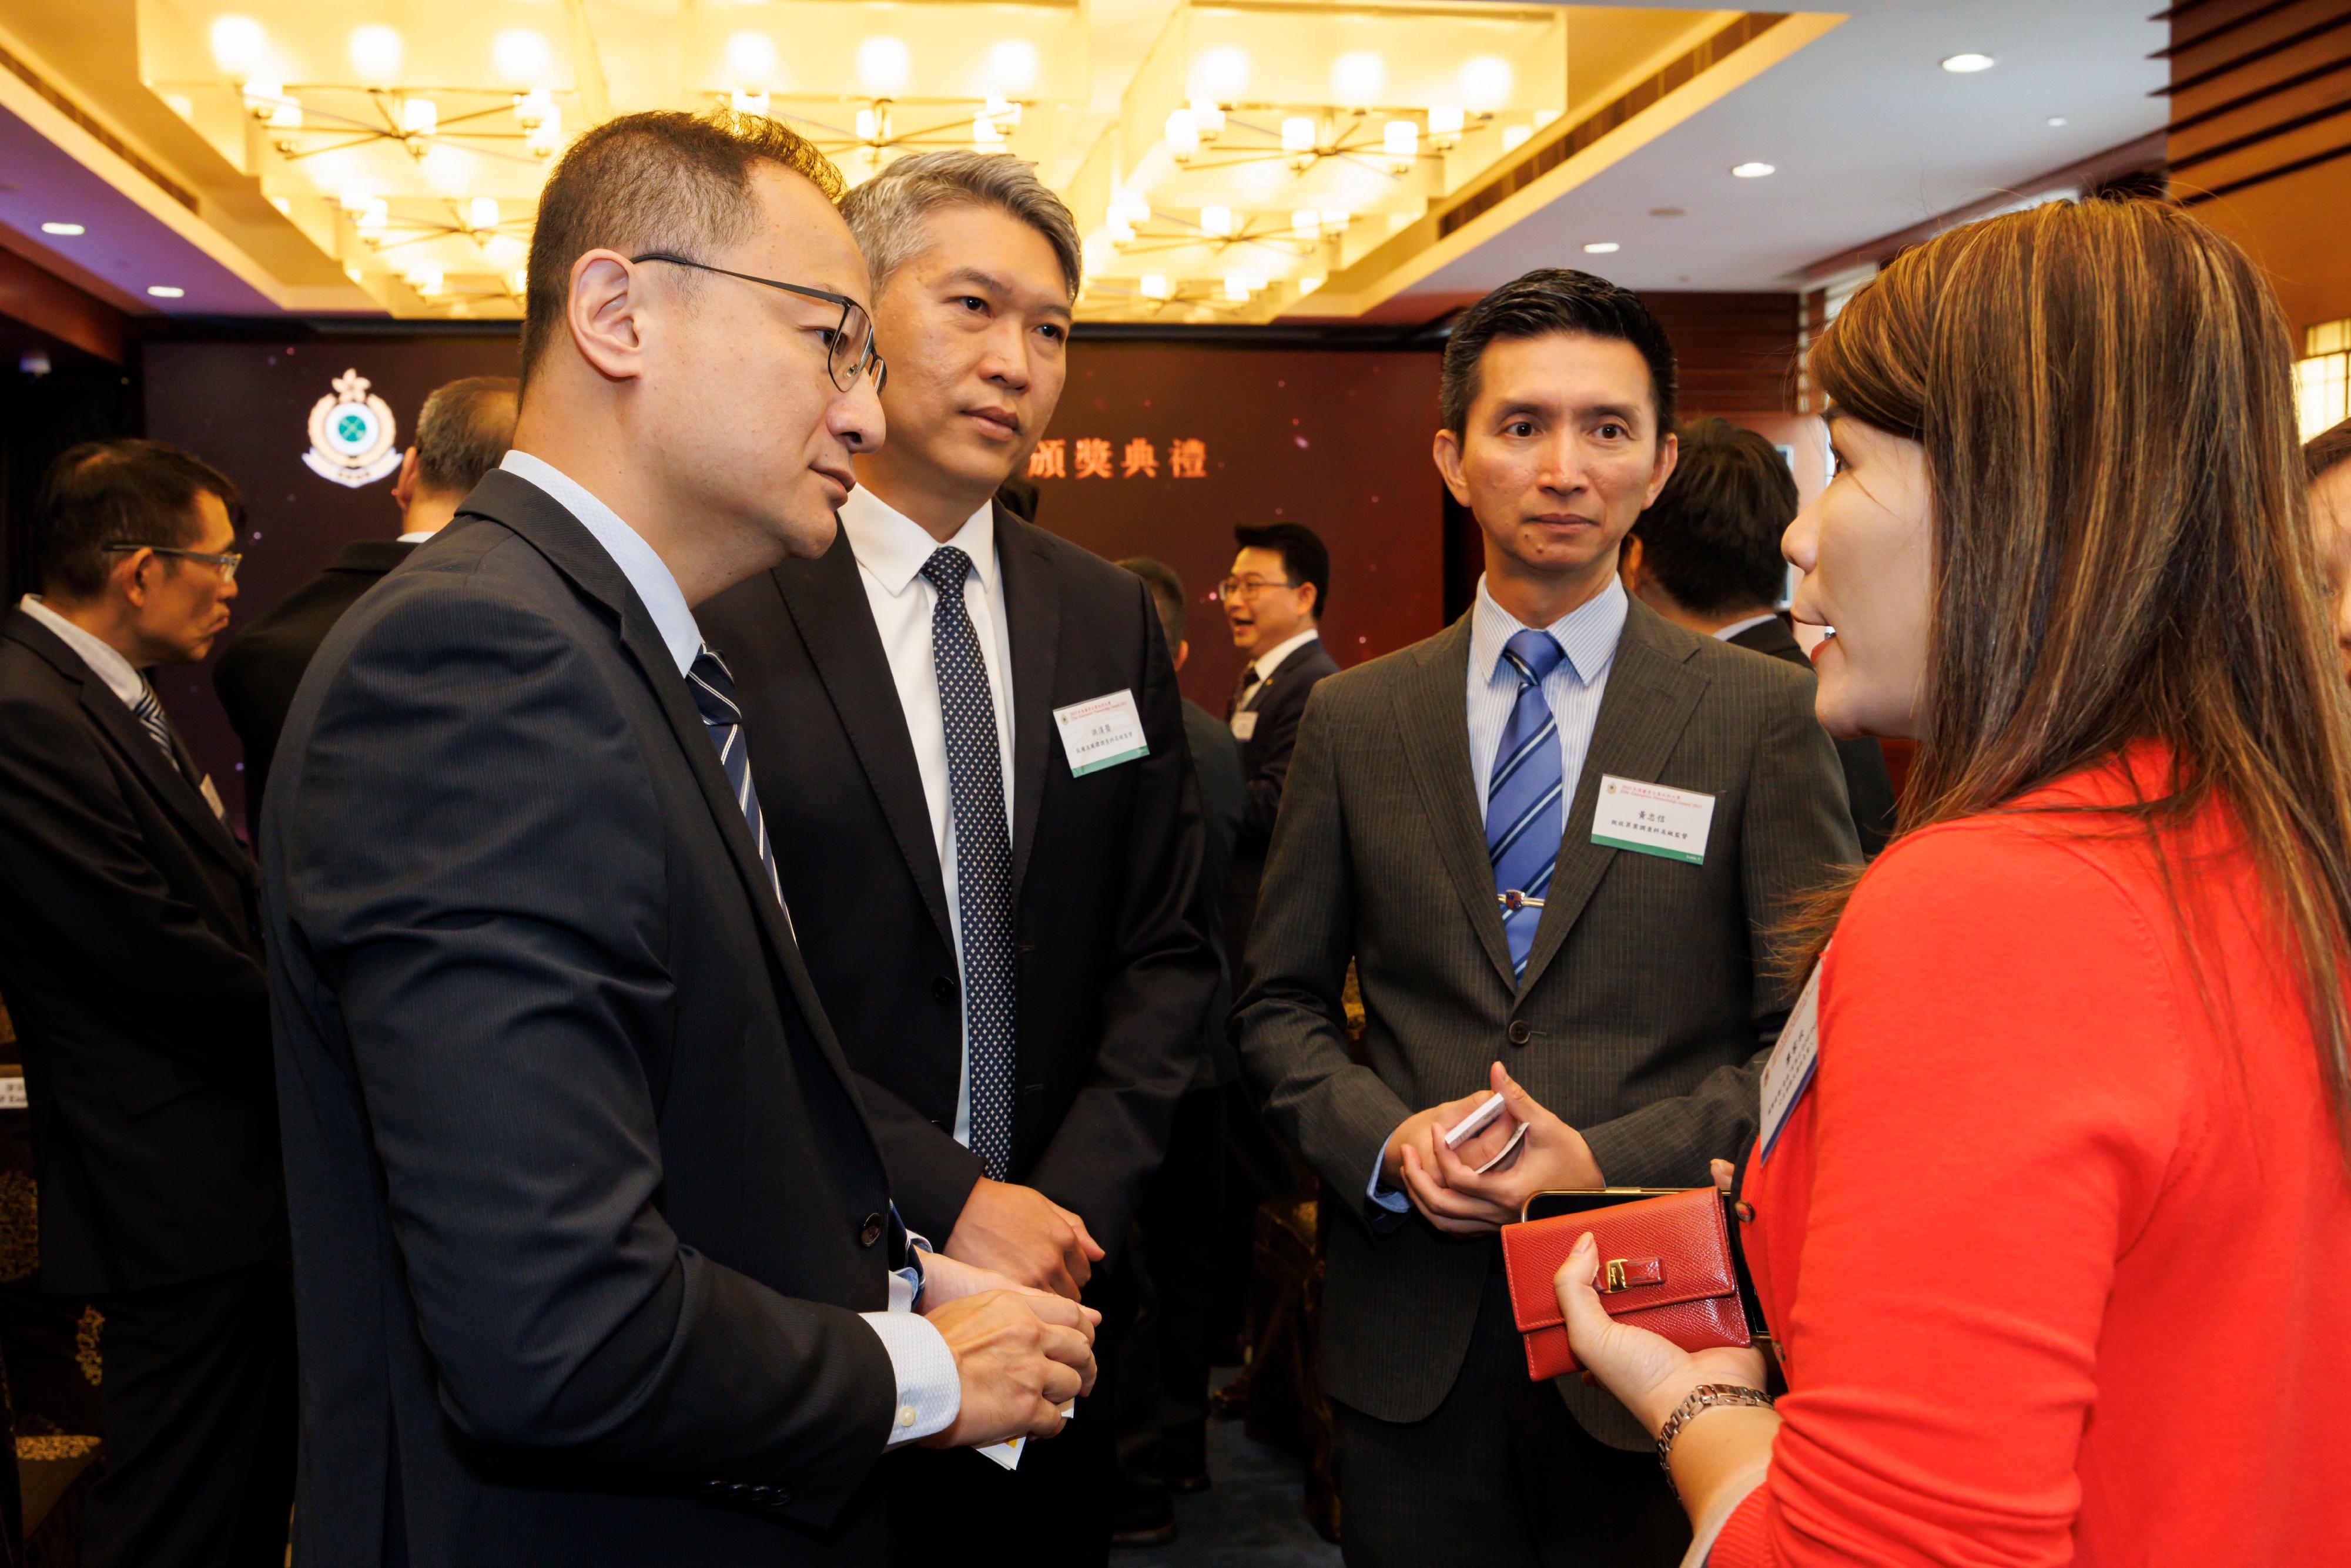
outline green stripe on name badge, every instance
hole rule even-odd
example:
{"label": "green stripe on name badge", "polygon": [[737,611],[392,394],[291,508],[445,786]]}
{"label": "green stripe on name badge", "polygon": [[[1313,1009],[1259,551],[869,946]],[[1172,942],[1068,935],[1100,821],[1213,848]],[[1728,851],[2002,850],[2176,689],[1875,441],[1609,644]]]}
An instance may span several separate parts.
{"label": "green stripe on name badge", "polygon": [[1090,762],[1081,767],[1072,766],[1071,778],[1080,778],[1094,772],[1148,756],[1149,748],[1146,743],[1140,743],[1132,749],[1109,757]]}
{"label": "green stripe on name badge", "polygon": [[1608,837],[1595,831],[1592,838],[1593,843],[1692,864],[1703,864],[1705,856],[1627,840]]}

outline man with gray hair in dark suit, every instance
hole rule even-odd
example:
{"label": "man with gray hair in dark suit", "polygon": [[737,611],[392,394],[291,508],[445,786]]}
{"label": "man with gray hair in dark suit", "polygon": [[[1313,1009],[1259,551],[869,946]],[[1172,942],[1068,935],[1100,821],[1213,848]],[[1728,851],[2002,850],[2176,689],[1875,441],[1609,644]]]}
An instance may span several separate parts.
{"label": "man with gray hair in dark suit", "polygon": [[[1603,1391],[1530,1382],[1493,1235],[1534,1191],[1618,1186],[1696,1186],[1751,1133],[1761,1067],[1790,1006],[1771,975],[1771,927],[1793,895],[1858,856],[1838,766],[1802,672],[1678,628],[1627,596],[1615,571],[1620,542],[1673,472],[1675,371],[1670,344],[1637,297],[1591,275],[1544,269],[1503,287],[1465,313],[1446,350],[1435,460],[1484,534],[1485,571],[1472,612],[1432,639],[1322,681],[1310,698],[1270,852],[1234,1039],[1269,1116],[1345,1205],[1331,1240],[1320,1371],[1333,1405],[1346,1560],[1353,1565],[1439,1562],[1632,1568],[1675,1562],[1689,1532],[1643,1432]],[[1367,1063],[1349,1060],[1339,998],[1352,956],[1367,1017]],[[1441,1136],[1496,1092],[1507,1111],[1456,1151]]]}

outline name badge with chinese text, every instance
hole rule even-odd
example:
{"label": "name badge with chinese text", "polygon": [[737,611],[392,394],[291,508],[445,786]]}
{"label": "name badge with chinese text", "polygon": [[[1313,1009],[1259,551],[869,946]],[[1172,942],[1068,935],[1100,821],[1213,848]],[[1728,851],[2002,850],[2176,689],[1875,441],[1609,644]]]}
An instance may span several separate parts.
{"label": "name badge with chinese text", "polygon": [[1237,741],[1247,742],[1253,738],[1259,716],[1256,711],[1244,711],[1234,714],[1230,721],[1230,730]]}
{"label": "name badge with chinese text", "polygon": [[1147,756],[1149,750],[1132,689],[1124,689],[1053,710],[1052,715],[1074,778]]}
{"label": "name badge with chinese text", "polygon": [[1604,774],[1596,805],[1591,841],[1596,844],[1698,864],[1703,863],[1716,798],[1712,795]]}
{"label": "name badge with chinese text", "polygon": [[1761,1080],[1758,1160],[1768,1158],[1791,1115],[1811,1084],[1817,1061],[1819,994],[1821,987],[1821,966],[1816,963],[1795,1007],[1781,1032]]}

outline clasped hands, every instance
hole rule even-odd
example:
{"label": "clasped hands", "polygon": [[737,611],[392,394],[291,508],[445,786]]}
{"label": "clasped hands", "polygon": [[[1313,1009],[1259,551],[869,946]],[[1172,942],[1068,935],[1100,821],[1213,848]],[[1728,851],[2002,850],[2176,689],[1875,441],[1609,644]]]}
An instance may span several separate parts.
{"label": "clasped hands", "polygon": [[[1583,1135],[1543,1107],[1496,1061],[1490,1071],[1491,1092],[1505,1095],[1504,1111],[1455,1150],[1445,1147],[1444,1134],[1489,1097],[1486,1091],[1428,1108],[1405,1120],[1391,1135],[1382,1155],[1384,1184],[1402,1190],[1431,1226],[1453,1235],[1489,1234],[1519,1219],[1527,1197],[1546,1190],[1600,1188],[1605,1181]],[[1478,1169],[1505,1149],[1522,1124],[1525,1138],[1509,1158],[1481,1176]]]}
{"label": "clasped hands", "polygon": [[956,1356],[961,1387],[961,1407],[950,1427],[923,1441],[933,1448],[983,1445],[1022,1435],[1046,1438],[1060,1432],[1062,1407],[1094,1385],[1096,1369],[1092,1346],[1101,1313],[1078,1302],[1078,1295],[1104,1253],[1080,1218],[1030,1187],[981,1178],[966,1202],[944,1249],[925,1259],[923,1309]]}

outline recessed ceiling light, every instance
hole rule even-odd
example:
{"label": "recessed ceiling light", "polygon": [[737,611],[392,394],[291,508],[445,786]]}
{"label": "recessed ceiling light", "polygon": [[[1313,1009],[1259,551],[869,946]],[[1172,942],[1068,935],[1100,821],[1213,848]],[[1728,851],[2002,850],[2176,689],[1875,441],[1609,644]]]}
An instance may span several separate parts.
{"label": "recessed ceiling light", "polygon": [[2068,124],[2068,120],[2064,115],[2050,116],[2045,122],[2049,128],[2063,128]]}
{"label": "recessed ceiling light", "polygon": [[1729,172],[1733,176],[1744,179],[1762,178],[1772,174],[1776,172],[1775,165],[1761,162],[1746,162],[1732,167]]}
{"label": "recessed ceiling light", "polygon": [[1677,218],[1687,215],[1686,209],[1677,206],[1664,206],[1649,210],[1648,215],[1658,218]]}
{"label": "recessed ceiling light", "polygon": [[1963,52],[1945,58],[1939,62],[1943,70],[1956,74],[1971,74],[1991,68],[1996,62],[1992,57],[1978,52]]}
{"label": "recessed ceiling light", "polygon": [[1586,254],[1602,255],[1616,253],[1621,248],[1618,242],[1607,241],[1598,241],[1585,244],[1582,248]]}
{"label": "recessed ceiling light", "polygon": [[155,285],[147,287],[146,293],[152,297],[168,299],[177,299],[184,297],[185,290],[179,287],[165,285]]}
{"label": "recessed ceiling light", "polygon": [[83,225],[63,222],[45,222],[40,225],[42,232],[48,235],[71,237],[83,235],[86,231]]}

